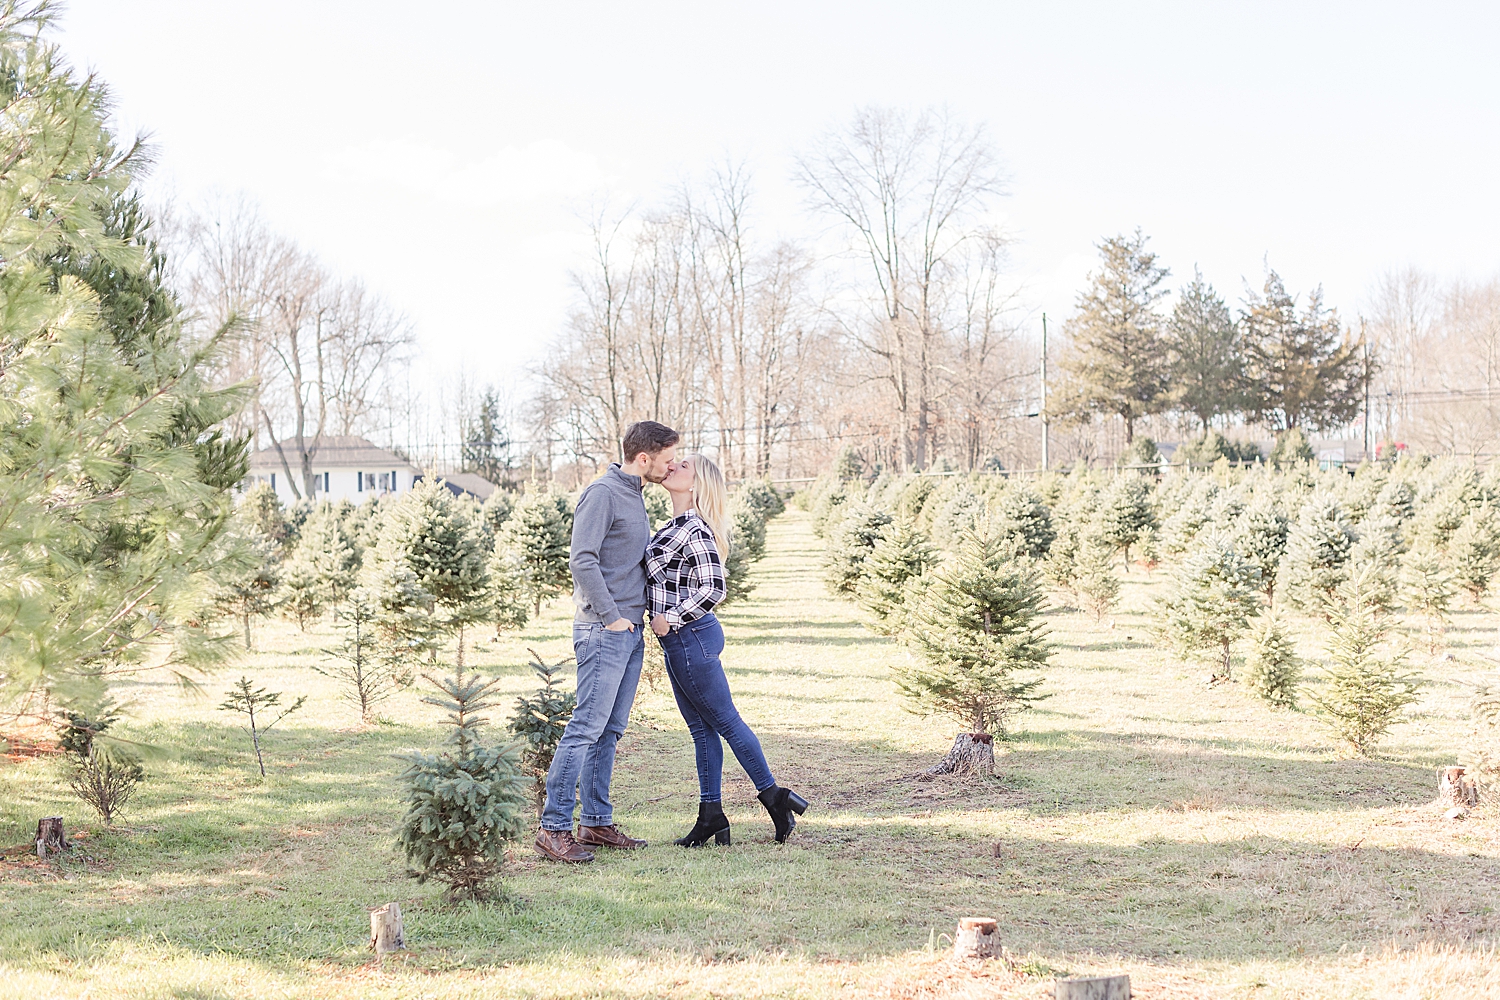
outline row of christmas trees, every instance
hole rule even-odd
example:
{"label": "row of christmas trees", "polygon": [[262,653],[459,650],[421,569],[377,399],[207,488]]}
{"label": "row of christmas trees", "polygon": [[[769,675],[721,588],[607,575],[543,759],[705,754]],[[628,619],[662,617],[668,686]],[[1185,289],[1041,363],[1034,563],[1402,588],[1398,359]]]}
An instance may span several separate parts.
{"label": "row of christmas trees", "polygon": [[[1272,705],[1293,709],[1301,699],[1355,752],[1368,753],[1415,699],[1421,678],[1407,667],[1414,646],[1435,657],[1457,600],[1481,601],[1500,565],[1500,475],[1460,460],[1410,460],[1322,470],[1297,455],[1280,463],[1242,467],[1225,460],[1206,470],[1075,470],[1026,483],[995,476],[862,476],[848,456],[800,496],[825,539],[828,586],[859,601],[873,629],[902,638],[917,655],[902,662],[898,682],[920,709],[947,713],[978,733],[1002,732],[1007,715],[1033,699],[1046,652],[1038,640],[1049,586],[1056,606],[1075,605],[1103,618],[1118,600],[1122,574],[1169,569],[1169,592],[1152,607],[1156,639],[1188,659],[1208,659],[1214,682],[1236,678]],[[1304,656],[1295,639],[1298,623],[1323,621],[1327,642]],[[976,657],[951,655],[967,641],[957,634],[976,628],[988,651]],[[1324,665],[1310,686],[1305,667],[1314,658]]]}

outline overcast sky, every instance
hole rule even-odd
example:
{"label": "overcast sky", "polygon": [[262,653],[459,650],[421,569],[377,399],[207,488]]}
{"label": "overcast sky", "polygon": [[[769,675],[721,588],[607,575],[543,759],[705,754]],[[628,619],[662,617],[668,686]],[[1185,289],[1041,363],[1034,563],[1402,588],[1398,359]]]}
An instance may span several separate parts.
{"label": "overcast sky", "polygon": [[1034,316],[1065,317],[1102,236],[1142,227],[1180,284],[1196,265],[1235,302],[1268,259],[1295,292],[1323,283],[1330,303],[1352,318],[1379,272],[1411,264],[1447,276],[1487,277],[1500,271],[1500,5],[1423,3],[832,3],[384,3],[70,0],[61,41],[75,63],[98,71],[113,89],[124,128],[150,132],[159,158],[150,192],[193,202],[214,191],[250,196],[273,224],[345,273],[360,275],[412,317],[430,360],[510,384],[565,321],[570,274],[584,249],[581,212],[602,191],[647,204],[728,153],[753,163],[763,232],[795,235],[809,229],[800,191],[789,182],[790,156],[866,103],[915,109],[938,104],[987,128],[1011,179],[1001,212],[1017,243],[1014,272]]}

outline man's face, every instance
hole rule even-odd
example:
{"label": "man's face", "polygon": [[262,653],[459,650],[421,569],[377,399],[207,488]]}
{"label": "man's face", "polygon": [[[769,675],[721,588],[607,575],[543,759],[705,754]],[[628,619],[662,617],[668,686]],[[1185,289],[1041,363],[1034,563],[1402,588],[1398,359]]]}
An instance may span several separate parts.
{"label": "man's face", "polygon": [[667,477],[676,458],[676,445],[669,446],[653,456],[648,456],[649,460],[643,473],[643,478],[649,482],[659,484]]}

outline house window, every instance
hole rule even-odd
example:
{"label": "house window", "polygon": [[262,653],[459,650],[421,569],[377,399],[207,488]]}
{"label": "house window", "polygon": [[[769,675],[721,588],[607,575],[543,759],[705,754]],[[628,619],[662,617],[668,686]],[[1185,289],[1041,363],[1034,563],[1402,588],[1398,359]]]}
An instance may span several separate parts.
{"label": "house window", "polygon": [[274,472],[270,476],[270,485],[274,491],[276,487],[276,476]]}
{"label": "house window", "polygon": [[382,492],[387,492],[390,488],[390,475],[387,473],[380,473],[379,478],[380,479],[379,488]]}
{"label": "house window", "polygon": [[322,488],[325,493],[329,492],[329,473],[325,471],[322,478],[323,478]]}

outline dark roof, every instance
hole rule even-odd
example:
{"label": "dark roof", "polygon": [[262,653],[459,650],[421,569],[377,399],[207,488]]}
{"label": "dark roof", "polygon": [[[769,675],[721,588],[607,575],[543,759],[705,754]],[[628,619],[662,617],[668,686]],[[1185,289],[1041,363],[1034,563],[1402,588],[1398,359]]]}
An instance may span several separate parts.
{"label": "dark roof", "polygon": [[[418,468],[389,449],[379,447],[363,437],[353,436],[325,436],[317,440],[313,458],[314,464],[319,467],[344,467],[375,471],[397,469],[420,472]],[[275,447],[261,448],[251,456],[250,467],[252,471],[279,471],[283,465]],[[295,443],[283,441],[283,445],[289,462],[297,466]]]}
{"label": "dark roof", "polygon": [[490,495],[497,489],[496,485],[476,474],[468,473],[454,473],[437,477],[455,496],[470,495],[481,501],[487,500]]}

